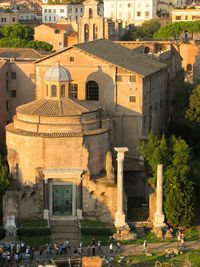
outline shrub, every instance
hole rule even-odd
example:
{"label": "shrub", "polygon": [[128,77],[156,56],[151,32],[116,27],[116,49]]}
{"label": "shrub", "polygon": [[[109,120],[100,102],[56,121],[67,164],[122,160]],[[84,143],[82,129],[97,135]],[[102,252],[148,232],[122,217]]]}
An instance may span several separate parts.
{"label": "shrub", "polygon": [[31,228],[25,227],[19,227],[17,230],[17,235],[20,236],[43,236],[50,235],[51,233],[51,229],[49,228],[33,228],[29,227]]}
{"label": "shrub", "polygon": [[103,236],[109,236],[113,235],[116,231],[116,229],[115,228],[97,227],[85,227],[81,228],[81,231],[82,235],[92,235],[96,236],[94,235]]}

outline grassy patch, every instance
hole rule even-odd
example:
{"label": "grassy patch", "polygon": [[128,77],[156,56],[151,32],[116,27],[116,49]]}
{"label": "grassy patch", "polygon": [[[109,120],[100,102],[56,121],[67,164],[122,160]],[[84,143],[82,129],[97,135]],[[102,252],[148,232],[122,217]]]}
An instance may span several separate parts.
{"label": "grassy patch", "polygon": [[199,228],[195,227],[194,227],[187,229],[184,233],[187,241],[194,241],[199,239]]}
{"label": "grassy patch", "polygon": [[[149,266],[148,264],[152,264],[151,266],[155,266],[156,261],[167,265],[163,265],[164,266],[190,266],[187,264],[191,263],[192,264],[191,266],[199,267],[200,265],[200,259],[199,254],[200,256],[200,250],[198,249],[199,250],[187,251],[180,255],[170,258],[166,258],[164,253],[152,253],[152,256],[138,255],[131,255],[126,258],[125,259],[120,265],[116,263],[116,266],[124,267],[127,266],[127,260],[128,260],[133,264],[141,263],[145,264],[140,266]],[[118,262],[119,258],[116,258],[115,261]],[[161,266],[161,265],[157,265],[157,266]]]}
{"label": "grassy patch", "polygon": [[51,243],[51,237],[46,235],[47,236],[31,236],[33,237],[25,236],[20,236],[20,241],[23,241],[28,245],[32,247],[34,247],[35,250],[39,250],[38,249],[40,245],[44,245],[48,243]]}
{"label": "grassy patch", "polygon": [[85,220],[80,220],[81,226],[84,227],[107,227],[107,224],[98,220],[95,221],[87,219],[83,219]]}
{"label": "grassy patch", "polygon": [[21,222],[19,226],[22,227],[48,227],[48,223],[47,220],[42,219],[38,219],[38,220],[25,221]]}

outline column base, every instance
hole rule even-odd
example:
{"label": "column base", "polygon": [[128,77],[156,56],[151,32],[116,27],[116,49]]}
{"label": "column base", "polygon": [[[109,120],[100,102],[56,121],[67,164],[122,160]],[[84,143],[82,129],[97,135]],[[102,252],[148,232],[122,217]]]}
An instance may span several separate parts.
{"label": "column base", "polygon": [[114,223],[116,228],[127,227],[128,226],[126,222],[125,221],[125,214],[116,212],[115,215],[115,223]]}
{"label": "column base", "polygon": [[77,216],[79,220],[82,220],[83,219],[82,214],[82,209],[77,209]]}
{"label": "column base", "polygon": [[154,228],[155,227],[165,227],[166,225],[164,222],[165,218],[164,214],[159,213],[155,213],[154,223],[153,221]]}
{"label": "column base", "polygon": [[49,220],[49,210],[48,209],[44,209],[43,214],[43,219]]}

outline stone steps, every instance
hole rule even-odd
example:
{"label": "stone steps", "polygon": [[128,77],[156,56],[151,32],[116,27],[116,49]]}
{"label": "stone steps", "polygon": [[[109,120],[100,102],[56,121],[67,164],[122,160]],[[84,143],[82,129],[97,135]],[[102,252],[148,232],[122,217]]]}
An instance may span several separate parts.
{"label": "stone steps", "polygon": [[145,237],[146,233],[145,235],[145,230],[144,226],[135,226],[135,230],[137,234],[138,239],[139,238],[141,238]]}
{"label": "stone steps", "polygon": [[77,220],[50,220],[51,230],[52,228],[52,233],[51,238],[53,243],[63,243],[67,240],[69,240],[71,248],[74,248],[79,246],[81,239],[81,235]]}

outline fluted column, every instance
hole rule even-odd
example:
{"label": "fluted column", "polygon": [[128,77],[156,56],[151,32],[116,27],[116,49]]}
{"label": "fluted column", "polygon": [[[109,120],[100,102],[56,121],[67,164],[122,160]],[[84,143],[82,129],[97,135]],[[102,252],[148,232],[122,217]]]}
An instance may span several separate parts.
{"label": "fluted column", "polygon": [[43,218],[48,220],[49,218],[49,186],[48,179],[44,179],[44,213]]}
{"label": "fluted column", "polygon": [[116,146],[115,150],[118,154],[117,155],[117,160],[118,164],[117,171],[117,211],[115,214],[115,226],[118,227],[123,227],[127,225],[125,222],[125,215],[123,209],[123,169],[124,153],[128,151],[128,149],[127,147],[123,147],[117,148]]}
{"label": "fluted column", "polygon": [[154,226],[157,227],[163,227],[167,224],[164,223],[165,218],[163,212],[163,165],[159,164],[157,167],[157,181],[156,198],[156,211],[154,221]]}

